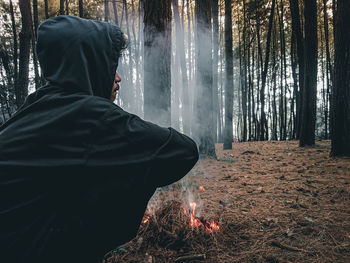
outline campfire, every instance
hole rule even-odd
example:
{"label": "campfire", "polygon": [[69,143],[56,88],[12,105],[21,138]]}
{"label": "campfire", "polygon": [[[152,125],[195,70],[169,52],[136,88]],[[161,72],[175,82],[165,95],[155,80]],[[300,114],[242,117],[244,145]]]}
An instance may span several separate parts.
{"label": "campfire", "polygon": [[[195,202],[191,202],[190,204],[190,208],[188,211],[185,207],[184,209],[184,213],[189,216],[189,223],[192,228],[203,228],[208,231],[211,232],[215,231],[220,229],[218,221],[212,220],[214,221],[209,221],[205,219],[202,217],[197,217],[195,212],[197,204]],[[142,220],[142,224],[147,224],[152,216],[146,214]]]}
{"label": "campfire", "polygon": [[[194,202],[186,205],[182,202],[175,200],[165,202],[151,213],[146,213],[143,219],[137,236],[127,244],[126,251],[137,251],[137,253],[132,252],[126,253],[115,253],[105,261],[109,263],[141,262],[140,254],[144,256],[148,252],[148,257],[152,257],[156,258],[157,262],[168,262],[170,258],[175,262],[183,262],[191,260],[203,260],[213,255],[217,248],[215,245],[216,239],[221,237],[226,228],[226,224],[221,226],[218,221],[213,220],[210,218],[206,219],[202,216],[198,216],[198,205]],[[155,262],[153,259],[149,262]]]}
{"label": "campfire", "polygon": [[193,202],[189,204],[191,208],[190,211],[190,223],[191,227],[195,227],[200,228],[198,227],[203,227],[210,232],[214,231],[215,230],[219,230],[219,225],[217,221],[211,221],[211,222],[201,217],[196,217],[195,213],[195,209],[197,204],[194,202]]}

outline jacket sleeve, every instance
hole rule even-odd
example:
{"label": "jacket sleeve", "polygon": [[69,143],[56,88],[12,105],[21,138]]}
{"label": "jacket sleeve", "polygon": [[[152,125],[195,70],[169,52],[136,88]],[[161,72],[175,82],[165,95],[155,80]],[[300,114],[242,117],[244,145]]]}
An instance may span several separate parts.
{"label": "jacket sleeve", "polygon": [[196,144],[191,138],[183,134],[182,134],[171,128],[169,128],[170,132],[169,138],[162,145],[158,150],[153,159],[151,165],[149,174],[150,178],[156,182],[158,187],[167,185],[173,183],[177,181],[186,175],[192,168],[198,160],[198,152]]}
{"label": "jacket sleeve", "polygon": [[131,168],[135,166],[144,167],[143,177],[146,182],[158,187],[167,185],[175,182],[185,176],[192,168],[198,160],[198,152],[196,144],[192,139],[187,136],[182,134],[171,128],[164,128],[150,122],[144,121],[135,115],[128,113],[118,107],[111,111],[107,114],[105,119],[107,126],[104,136],[98,136],[100,142],[97,151],[100,152],[99,158],[103,157],[100,163],[104,163],[108,160],[112,161],[114,165],[118,166],[123,165]]}

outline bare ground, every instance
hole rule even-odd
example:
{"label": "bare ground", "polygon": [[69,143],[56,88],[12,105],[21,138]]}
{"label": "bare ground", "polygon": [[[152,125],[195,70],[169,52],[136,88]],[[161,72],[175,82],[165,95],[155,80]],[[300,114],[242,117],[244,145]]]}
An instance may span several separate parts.
{"label": "bare ground", "polygon": [[[350,158],[329,158],[330,141],[317,141],[315,147],[299,148],[297,141],[270,142],[259,142],[233,143],[233,149],[222,151],[222,144],[215,145],[218,159],[201,159],[188,176],[180,182],[158,192],[150,201],[148,212],[149,220],[141,225],[138,236],[123,248],[110,253],[107,257],[109,262],[223,262],[350,262]],[[202,227],[194,228],[189,225],[188,204],[195,200],[198,204],[196,215],[209,220],[219,220],[220,229],[211,233]],[[190,258],[180,258],[187,255]]]}

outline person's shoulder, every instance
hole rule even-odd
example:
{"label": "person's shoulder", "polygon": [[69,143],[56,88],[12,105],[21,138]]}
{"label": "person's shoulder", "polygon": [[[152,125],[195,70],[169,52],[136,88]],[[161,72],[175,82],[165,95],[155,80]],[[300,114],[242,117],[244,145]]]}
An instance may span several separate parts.
{"label": "person's shoulder", "polygon": [[106,125],[114,125],[116,121],[120,124],[123,123],[127,123],[131,119],[139,119],[139,117],[122,109],[121,107],[110,101],[110,100],[95,96],[87,96],[82,99],[80,103],[81,103],[79,108],[83,115],[90,118],[97,119],[102,123]]}
{"label": "person's shoulder", "polygon": [[98,111],[102,113],[105,113],[115,111],[123,111],[120,107],[109,100],[101,97],[95,96],[84,96],[86,97],[82,98],[81,102],[85,110],[90,111]]}

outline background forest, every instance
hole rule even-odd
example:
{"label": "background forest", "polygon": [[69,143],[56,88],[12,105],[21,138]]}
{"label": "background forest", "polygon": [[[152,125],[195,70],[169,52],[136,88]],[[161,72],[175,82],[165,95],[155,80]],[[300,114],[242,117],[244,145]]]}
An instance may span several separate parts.
{"label": "background forest", "polygon": [[332,155],[350,155],[349,78],[350,65],[349,52],[349,3],[345,0],[203,0],[199,1],[189,0],[102,0],[98,1],[80,0],[18,0],[0,0],[0,116],[0,122],[5,122],[24,101],[27,94],[45,84],[35,53],[36,31],[40,22],[47,18],[64,14],[105,21],[119,25],[128,37],[129,45],[122,57],[118,71],[122,78],[121,90],[116,103],[126,110],[163,125],[170,125],[194,137],[199,144],[201,154],[205,156],[215,156],[215,142],[224,142],[224,149],[232,148],[232,141],[283,140],[299,139],[299,146],[314,145],[316,139],[332,139]]}
{"label": "background forest", "polygon": [[[148,262],[204,262],[211,263],[254,262],[349,262],[350,256],[350,0],[0,0],[0,124],[8,120],[23,103],[28,94],[45,85],[35,52],[37,28],[44,19],[61,15],[70,15],[109,22],[120,26],[129,39],[129,44],[119,61],[118,72],[122,80],[116,103],[126,110],[163,126],[171,126],[196,139],[202,157],[191,172],[180,181],[157,191],[150,201],[136,237],[129,242],[105,255],[106,263]],[[209,223],[215,221],[215,230]],[[108,210],[101,217],[108,217]],[[119,215],[127,217],[123,210]],[[121,208],[116,205],[111,210]]]}

